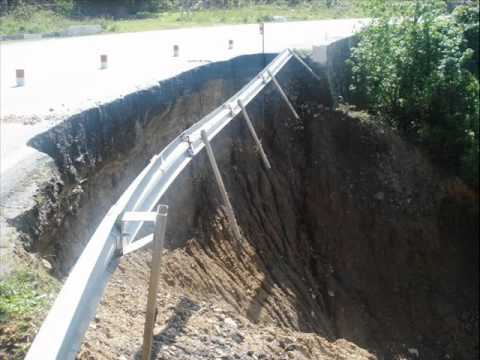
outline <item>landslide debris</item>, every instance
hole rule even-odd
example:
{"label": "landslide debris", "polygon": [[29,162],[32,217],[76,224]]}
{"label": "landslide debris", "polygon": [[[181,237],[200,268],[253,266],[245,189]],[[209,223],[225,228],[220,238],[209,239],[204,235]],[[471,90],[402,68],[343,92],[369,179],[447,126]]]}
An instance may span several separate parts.
{"label": "landslide debris", "polygon": [[[230,233],[218,192],[205,156],[196,160],[167,196],[172,216],[169,221],[156,333],[157,359],[235,358],[246,359],[339,359],[417,359],[417,352],[422,359],[469,359],[478,349],[478,253],[478,195],[457,179],[451,178],[435,169],[420,151],[368,117],[331,109],[307,100],[294,83],[288,92],[297,94],[302,121],[293,120],[278,98],[267,98],[264,122],[257,125],[274,170],[266,172],[241,122],[234,122],[213,145],[245,240],[239,252]],[[100,309],[98,322],[90,329],[83,351],[84,358],[129,358],[139,353],[144,315],[148,257],[144,253],[125,261],[115,275]]]}

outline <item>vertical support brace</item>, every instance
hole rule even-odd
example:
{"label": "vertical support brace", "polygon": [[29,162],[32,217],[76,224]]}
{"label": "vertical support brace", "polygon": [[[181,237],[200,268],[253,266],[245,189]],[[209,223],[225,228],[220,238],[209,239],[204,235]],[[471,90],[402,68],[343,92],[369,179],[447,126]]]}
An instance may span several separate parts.
{"label": "vertical support brace", "polygon": [[158,290],[158,282],[160,275],[161,258],[163,249],[168,211],[168,206],[164,205],[160,205],[158,209],[155,225],[154,241],[153,241],[149,288],[148,294],[143,344],[143,360],[150,360],[153,341],[153,332],[155,323],[156,307],[156,298]]}
{"label": "vertical support brace", "polygon": [[125,255],[124,254],[124,252],[126,248],[128,245],[128,234],[126,231],[126,226],[125,222],[122,221],[120,227],[121,231],[120,236],[118,240],[117,247],[117,252],[119,256]]}
{"label": "vertical support brace", "polygon": [[245,106],[242,101],[243,100],[238,99],[238,105],[239,105],[241,109],[248,128],[256,144],[258,150],[260,154],[265,166],[267,169],[271,169],[271,165],[265,152],[262,145],[261,141],[258,136],[254,128],[248,113]]}
{"label": "vertical support brace", "polygon": [[204,142],[207,154],[217,183],[225,206],[227,210],[227,216],[231,226],[233,232],[236,239],[238,243],[241,243],[241,233],[237,222],[235,216],[232,204],[231,203],[222,178],[216,161],[206,132],[203,129],[201,132],[202,141]]}
{"label": "vertical support brace", "polygon": [[294,50],[290,49],[289,50],[290,52],[295,58],[296,59],[311,73],[313,77],[319,81],[323,80],[313,71],[313,70]]}
{"label": "vertical support brace", "polygon": [[284,100],[287,104],[294,116],[297,120],[300,120],[300,117],[296,111],[285,93],[278,82],[275,76],[268,70],[268,73],[272,79],[273,82],[280,94]]}

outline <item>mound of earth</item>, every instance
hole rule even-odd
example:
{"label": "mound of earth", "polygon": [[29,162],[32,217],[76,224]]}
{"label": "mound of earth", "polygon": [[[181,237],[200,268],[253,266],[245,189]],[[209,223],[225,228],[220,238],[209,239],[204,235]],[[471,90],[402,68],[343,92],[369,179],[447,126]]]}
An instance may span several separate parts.
{"label": "mound of earth", "polygon": [[[267,359],[283,360],[292,359],[305,359],[372,360],[376,358],[357,346],[345,340],[328,341],[318,335],[302,333],[286,328],[264,325],[257,326],[227,303],[202,301],[184,293],[162,281],[157,299],[158,309],[152,359],[175,360],[218,359],[242,359],[246,360]],[[141,359],[141,351],[145,302],[148,285],[147,280],[149,268],[145,261],[149,254],[141,253],[124,260],[111,282],[109,288],[96,317],[87,334],[86,342],[78,358],[84,360]]]}

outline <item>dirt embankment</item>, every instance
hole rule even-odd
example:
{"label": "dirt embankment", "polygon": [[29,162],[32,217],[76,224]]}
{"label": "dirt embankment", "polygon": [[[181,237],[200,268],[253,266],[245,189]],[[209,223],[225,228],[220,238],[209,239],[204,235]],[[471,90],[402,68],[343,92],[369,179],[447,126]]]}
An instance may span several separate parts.
{"label": "dirt embankment", "polygon": [[[284,358],[334,359],[343,351],[352,350],[342,358],[417,359],[417,351],[422,359],[471,359],[478,351],[478,196],[459,181],[437,171],[420,152],[393,133],[374,124],[368,117],[330,110],[326,90],[299,74],[281,79],[301,113],[302,121],[294,121],[280,98],[270,89],[249,108],[273,166],[271,172],[264,169],[242,120],[235,121],[213,145],[245,239],[240,252],[234,245],[209,166],[204,155],[195,161],[169,193],[166,200],[171,206],[168,232],[169,249],[165,255],[156,342],[159,359],[213,358],[214,351],[225,352],[225,358]],[[90,330],[84,355],[99,350],[107,359],[110,352],[127,357],[139,351],[143,319],[146,268],[142,259],[135,266],[127,259],[108,291],[95,328]],[[278,342],[285,336],[299,351],[291,352],[264,337],[269,333]],[[116,298],[122,301],[122,308],[135,309],[135,314],[119,315]],[[127,340],[124,334],[131,325],[135,327],[136,339]],[[226,318],[238,333],[224,332]],[[132,271],[143,280],[128,280]],[[126,323],[117,328],[118,316]],[[351,341],[339,345],[337,339]]]}
{"label": "dirt embankment", "polygon": [[[418,351],[421,359],[472,359],[478,352],[478,196],[462,183],[439,172],[413,147],[403,142],[396,134],[375,125],[368,118],[332,110],[327,82],[316,83],[299,67],[292,64],[278,76],[301,115],[301,121],[293,120],[288,109],[271,86],[248,107],[274,169],[264,169],[243,121],[239,117],[212,143],[245,239],[241,250],[234,246],[217,189],[205,155],[199,156],[176,182],[163,201],[171,205],[156,332],[157,359],[402,359],[415,359]],[[246,57],[242,60],[210,65],[197,72],[188,73],[155,89],[126,98],[113,107],[95,110],[36,139],[35,145],[54,157],[63,175],[32,211],[19,220],[32,247],[51,255],[59,273],[67,271],[105,212],[153,154],[160,151],[175,135],[215,108],[259,70],[262,60]],[[148,272],[148,252],[143,252],[126,257],[116,272],[82,349],[81,359],[119,359],[137,356],[140,350]]]}

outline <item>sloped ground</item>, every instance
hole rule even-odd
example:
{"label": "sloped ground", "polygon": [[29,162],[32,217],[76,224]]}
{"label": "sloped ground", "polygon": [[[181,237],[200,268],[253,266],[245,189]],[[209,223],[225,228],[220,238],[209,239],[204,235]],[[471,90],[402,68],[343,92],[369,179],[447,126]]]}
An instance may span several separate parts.
{"label": "sloped ground", "polygon": [[[197,296],[187,293],[171,286],[164,279],[160,285],[160,291],[157,298],[158,306],[157,324],[155,330],[153,358],[168,360],[195,359],[324,359],[365,360],[375,358],[367,352],[344,340],[328,341],[318,335],[302,333],[272,325],[257,326],[224,301],[216,302],[198,300]],[[124,260],[111,283],[95,320],[90,327],[85,344],[78,358],[95,360],[108,359],[129,359],[140,358],[145,304],[148,285],[148,267],[145,260],[149,256],[145,253],[133,255]]]}
{"label": "sloped ground", "polygon": [[[238,359],[416,359],[417,351],[422,359],[471,359],[478,350],[478,254],[477,195],[456,179],[450,179],[433,168],[415,148],[402,142],[396,135],[374,125],[366,118],[332,111],[307,98],[298,90],[304,84],[293,82],[289,91],[301,105],[303,122],[293,121],[277,97],[267,97],[264,123],[257,124],[273,166],[271,173],[264,170],[241,121],[232,124],[226,135],[213,143],[245,240],[239,249],[232,240],[206,158],[197,160],[167,196],[172,215],[167,234],[170,249],[165,253],[156,332],[157,359]],[[139,353],[143,328],[147,271],[145,253],[124,261],[108,290],[97,322],[88,334],[81,358],[130,358]],[[252,110],[256,119],[261,107],[253,105]],[[189,226],[180,237],[176,228]]]}
{"label": "sloped ground", "polygon": [[[164,198],[170,207],[156,334],[156,356],[160,359],[235,358],[352,359],[356,358],[399,359],[450,359],[471,360],[478,352],[478,193],[431,166],[418,149],[402,141],[396,134],[377,126],[367,117],[330,109],[328,84],[314,82],[305,71],[292,63],[278,76],[303,118],[297,122],[271,86],[248,107],[274,169],[265,171],[242,119],[237,119],[212,143],[245,239],[238,248],[232,239],[209,164],[203,154],[194,160]],[[175,136],[223,102],[263,67],[263,58],[253,56],[222,63],[214,63],[162,83],[148,91],[139,92],[104,107],[85,112],[33,140],[32,144],[54,158],[59,174],[38,195],[35,207],[10,223],[24,233],[25,241],[49,260],[59,275],[68,271],[103,215],[147,162]],[[124,258],[112,280],[83,346],[80,358],[128,359],[139,355],[143,328],[148,272],[148,251]]]}

